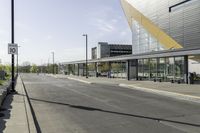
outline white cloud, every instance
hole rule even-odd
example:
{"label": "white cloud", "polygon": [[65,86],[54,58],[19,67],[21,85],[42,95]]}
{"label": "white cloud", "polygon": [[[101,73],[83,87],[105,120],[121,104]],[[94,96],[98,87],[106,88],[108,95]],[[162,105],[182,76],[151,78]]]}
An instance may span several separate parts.
{"label": "white cloud", "polygon": [[91,25],[96,26],[94,27],[102,32],[114,32],[115,31],[115,27],[114,26],[111,22],[106,20],[107,19],[94,18],[90,21],[92,22]]}

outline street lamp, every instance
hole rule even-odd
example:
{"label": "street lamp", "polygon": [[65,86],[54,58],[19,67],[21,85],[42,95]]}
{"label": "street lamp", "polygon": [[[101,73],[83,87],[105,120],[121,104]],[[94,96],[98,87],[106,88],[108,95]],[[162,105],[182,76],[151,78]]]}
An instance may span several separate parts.
{"label": "street lamp", "polygon": [[86,78],[88,78],[88,35],[86,34],[84,34],[82,35],[86,37]]}
{"label": "street lamp", "polygon": [[[14,36],[14,0],[11,0],[11,43],[14,44],[15,43]],[[11,77],[12,80],[11,85],[12,89],[11,87],[11,92],[15,92],[14,93],[16,92],[15,87],[15,79],[14,75],[15,77],[14,73],[15,74],[14,70],[15,72],[14,65],[14,54],[11,55],[11,59],[12,65],[11,64],[12,72],[12,79]]]}
{"label": "street lamp", "polygon": [[52,54],[53,66],[53,74],[55,74],[54,69],[54,52],[51,52]]}

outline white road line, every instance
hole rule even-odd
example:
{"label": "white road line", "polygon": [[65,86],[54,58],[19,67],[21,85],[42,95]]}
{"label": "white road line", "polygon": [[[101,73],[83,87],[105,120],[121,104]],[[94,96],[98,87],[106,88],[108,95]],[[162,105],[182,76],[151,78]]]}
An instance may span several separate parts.
{"label": "white road line", "polygon": [[193,102],[200,103],[200,97],[188,95],[178,93],[174,92],[163,91],[154,89],[146,88],[133,85],[121,84],[118,85],[121,87],[123,87],[135,90],[137,90],[150,93],[161,95],[169,97],[180,100],[184,100]]}
{"label": "white road line", "polygon": [[74,80],[85,83],[90,84],[92,84],[92,82],[84,81],[86,80],[77,79],[69,77],[66,78],[73,80]]}

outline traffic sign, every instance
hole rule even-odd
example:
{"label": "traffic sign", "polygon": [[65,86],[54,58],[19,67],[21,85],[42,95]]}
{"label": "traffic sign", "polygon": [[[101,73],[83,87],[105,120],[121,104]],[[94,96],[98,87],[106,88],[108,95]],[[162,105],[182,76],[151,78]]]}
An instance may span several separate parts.
{"label": "traffic sign", "polygon": [[18,53],[18,45],[17,44],[13,44],[9,43],[8,46],[8,54],[12,54],[17,55]]}

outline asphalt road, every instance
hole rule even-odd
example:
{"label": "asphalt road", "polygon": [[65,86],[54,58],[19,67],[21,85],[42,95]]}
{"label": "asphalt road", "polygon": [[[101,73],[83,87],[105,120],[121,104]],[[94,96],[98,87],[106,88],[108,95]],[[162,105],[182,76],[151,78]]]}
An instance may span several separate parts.
{"label": "asphalt road", "polygon": [[32,74],[22,74],[21,76],[23,80],[36,116],[39,127],[43,133],[187,133],[200,133],[200,105],[190,102],[180,101],[165,97],[120,87],[116,86],[97,84],[86,84],[71,80],[65,79],[58,79],[49,76]]}

